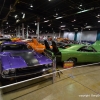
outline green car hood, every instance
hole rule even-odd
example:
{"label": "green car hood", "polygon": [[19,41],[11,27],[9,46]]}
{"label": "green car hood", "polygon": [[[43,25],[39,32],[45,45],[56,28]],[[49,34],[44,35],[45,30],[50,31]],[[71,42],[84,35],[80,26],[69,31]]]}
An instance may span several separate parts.
{"label": "green car hood", "polygon": [[100,41],[97,41],[91,45],[95,46],[93,45],[99,45],[100,47]]}
{"label": "green car hood", "polygon": [[60,52],[63,52],[66,51],[64,52],[69,51],[77,51],[78,49],[79,48],[85,45],[81,44],[75,44],[70,47],[64,49],[62,48],[58,48]]}
{"label": "green car hood", "polygon": [[91,46],[95,48],[94,49],[98,52],[100,52],[100,45],[93,45]]}
{"label": "green car hood", "polygon": [[92,45],[96,51],[100,52],[100,41],[97,41],[93,44]]}

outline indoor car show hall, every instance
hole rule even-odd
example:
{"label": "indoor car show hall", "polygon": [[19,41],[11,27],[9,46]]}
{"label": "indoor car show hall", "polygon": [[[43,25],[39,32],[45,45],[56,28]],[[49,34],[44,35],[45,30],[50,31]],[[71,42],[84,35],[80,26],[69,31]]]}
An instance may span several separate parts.
{"label": "indoor car show hall", "polygon": [[100,0],[0,0],[0,100],[74,100],[72,99],[79,100],[100,100],[100,77],[99,79],[100,73]]}

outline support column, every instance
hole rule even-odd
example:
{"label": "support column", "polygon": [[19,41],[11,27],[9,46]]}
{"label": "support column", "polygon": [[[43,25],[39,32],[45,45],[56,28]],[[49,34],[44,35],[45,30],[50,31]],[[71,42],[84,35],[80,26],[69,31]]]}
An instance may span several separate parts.
{"label": "support column", "polygon": [[28,24],[27,26],[27,40],[29,35],[28,32]]}
{"label": "support column", "polygon": [[2,89],[0,89],[0,100],[3,100],[3,98],[2,95],[3,97]]}
{"label": "support column", "polygon": [[24,33],[24,23],[22,23],[22,38],[25,38]]}
{"label": "support column", "polygon": [[15,30],[16,30],[15,36],[17,37],[18,35],[18,30],[16,26]]}
{"label": "support column", "polygon": [[53,40],[55,40],[55,37],[54,39],[55,35],[53,30]]}
{"label": "support column", "polygon": [[17,36],[20,37],[20,26],[18,26],[18,32]]}
{"label": "support column", "polygon": [[80,43],[82,40],[82,33],[84,28],[82,26],[81,30],[80,39]]}
{"label": "support column", "polygon": [[61,36],[61,29],[59,32],[59,39]]}
{"label": "support column", "polygon": [[37,22],[37,31],[36,32],[38,40],[39,38],[39,22]]}
{"label": "support column", "polygon": [[4,29],[2,27],[2,30],[1,34],[4,35]]}

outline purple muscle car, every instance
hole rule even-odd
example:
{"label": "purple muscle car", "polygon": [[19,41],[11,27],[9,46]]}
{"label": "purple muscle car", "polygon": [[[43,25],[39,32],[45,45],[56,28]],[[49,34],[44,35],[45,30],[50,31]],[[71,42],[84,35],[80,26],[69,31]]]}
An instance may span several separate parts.
{"label": "purple muscle car", "polygon": [[24,43],[20,42],[16,43],[17,42],[5,42],[1,44],[0,47],[0,74],[1,78],[8,78],[19,77],[35,74],[41,73],[47,71],[52,68],[52,60],[45,56],[41,54],[37,53],[34,51],[33,50],[33,49]]}

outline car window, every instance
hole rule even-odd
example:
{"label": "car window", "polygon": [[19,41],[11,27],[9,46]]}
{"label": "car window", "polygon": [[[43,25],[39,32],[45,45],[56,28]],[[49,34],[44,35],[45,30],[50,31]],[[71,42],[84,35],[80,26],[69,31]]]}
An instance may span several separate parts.
{"label": "car window", "polygon": [[2,45],[2,50],[0,51],[4,51],[17,50],[28,50],[27,45],[23,44],[11,44],[9,45]]}
{"label": "car window", "polygon": [[4,41],[2,42],[7,41],[12,41],[9,39],[0,39],[0,41]]}
{"label": "car window", "polygon": [[78,51],[85,52],[96,52],[96,51],[93,47],[89,46],[84,46],[79,49],[78,50]]}

